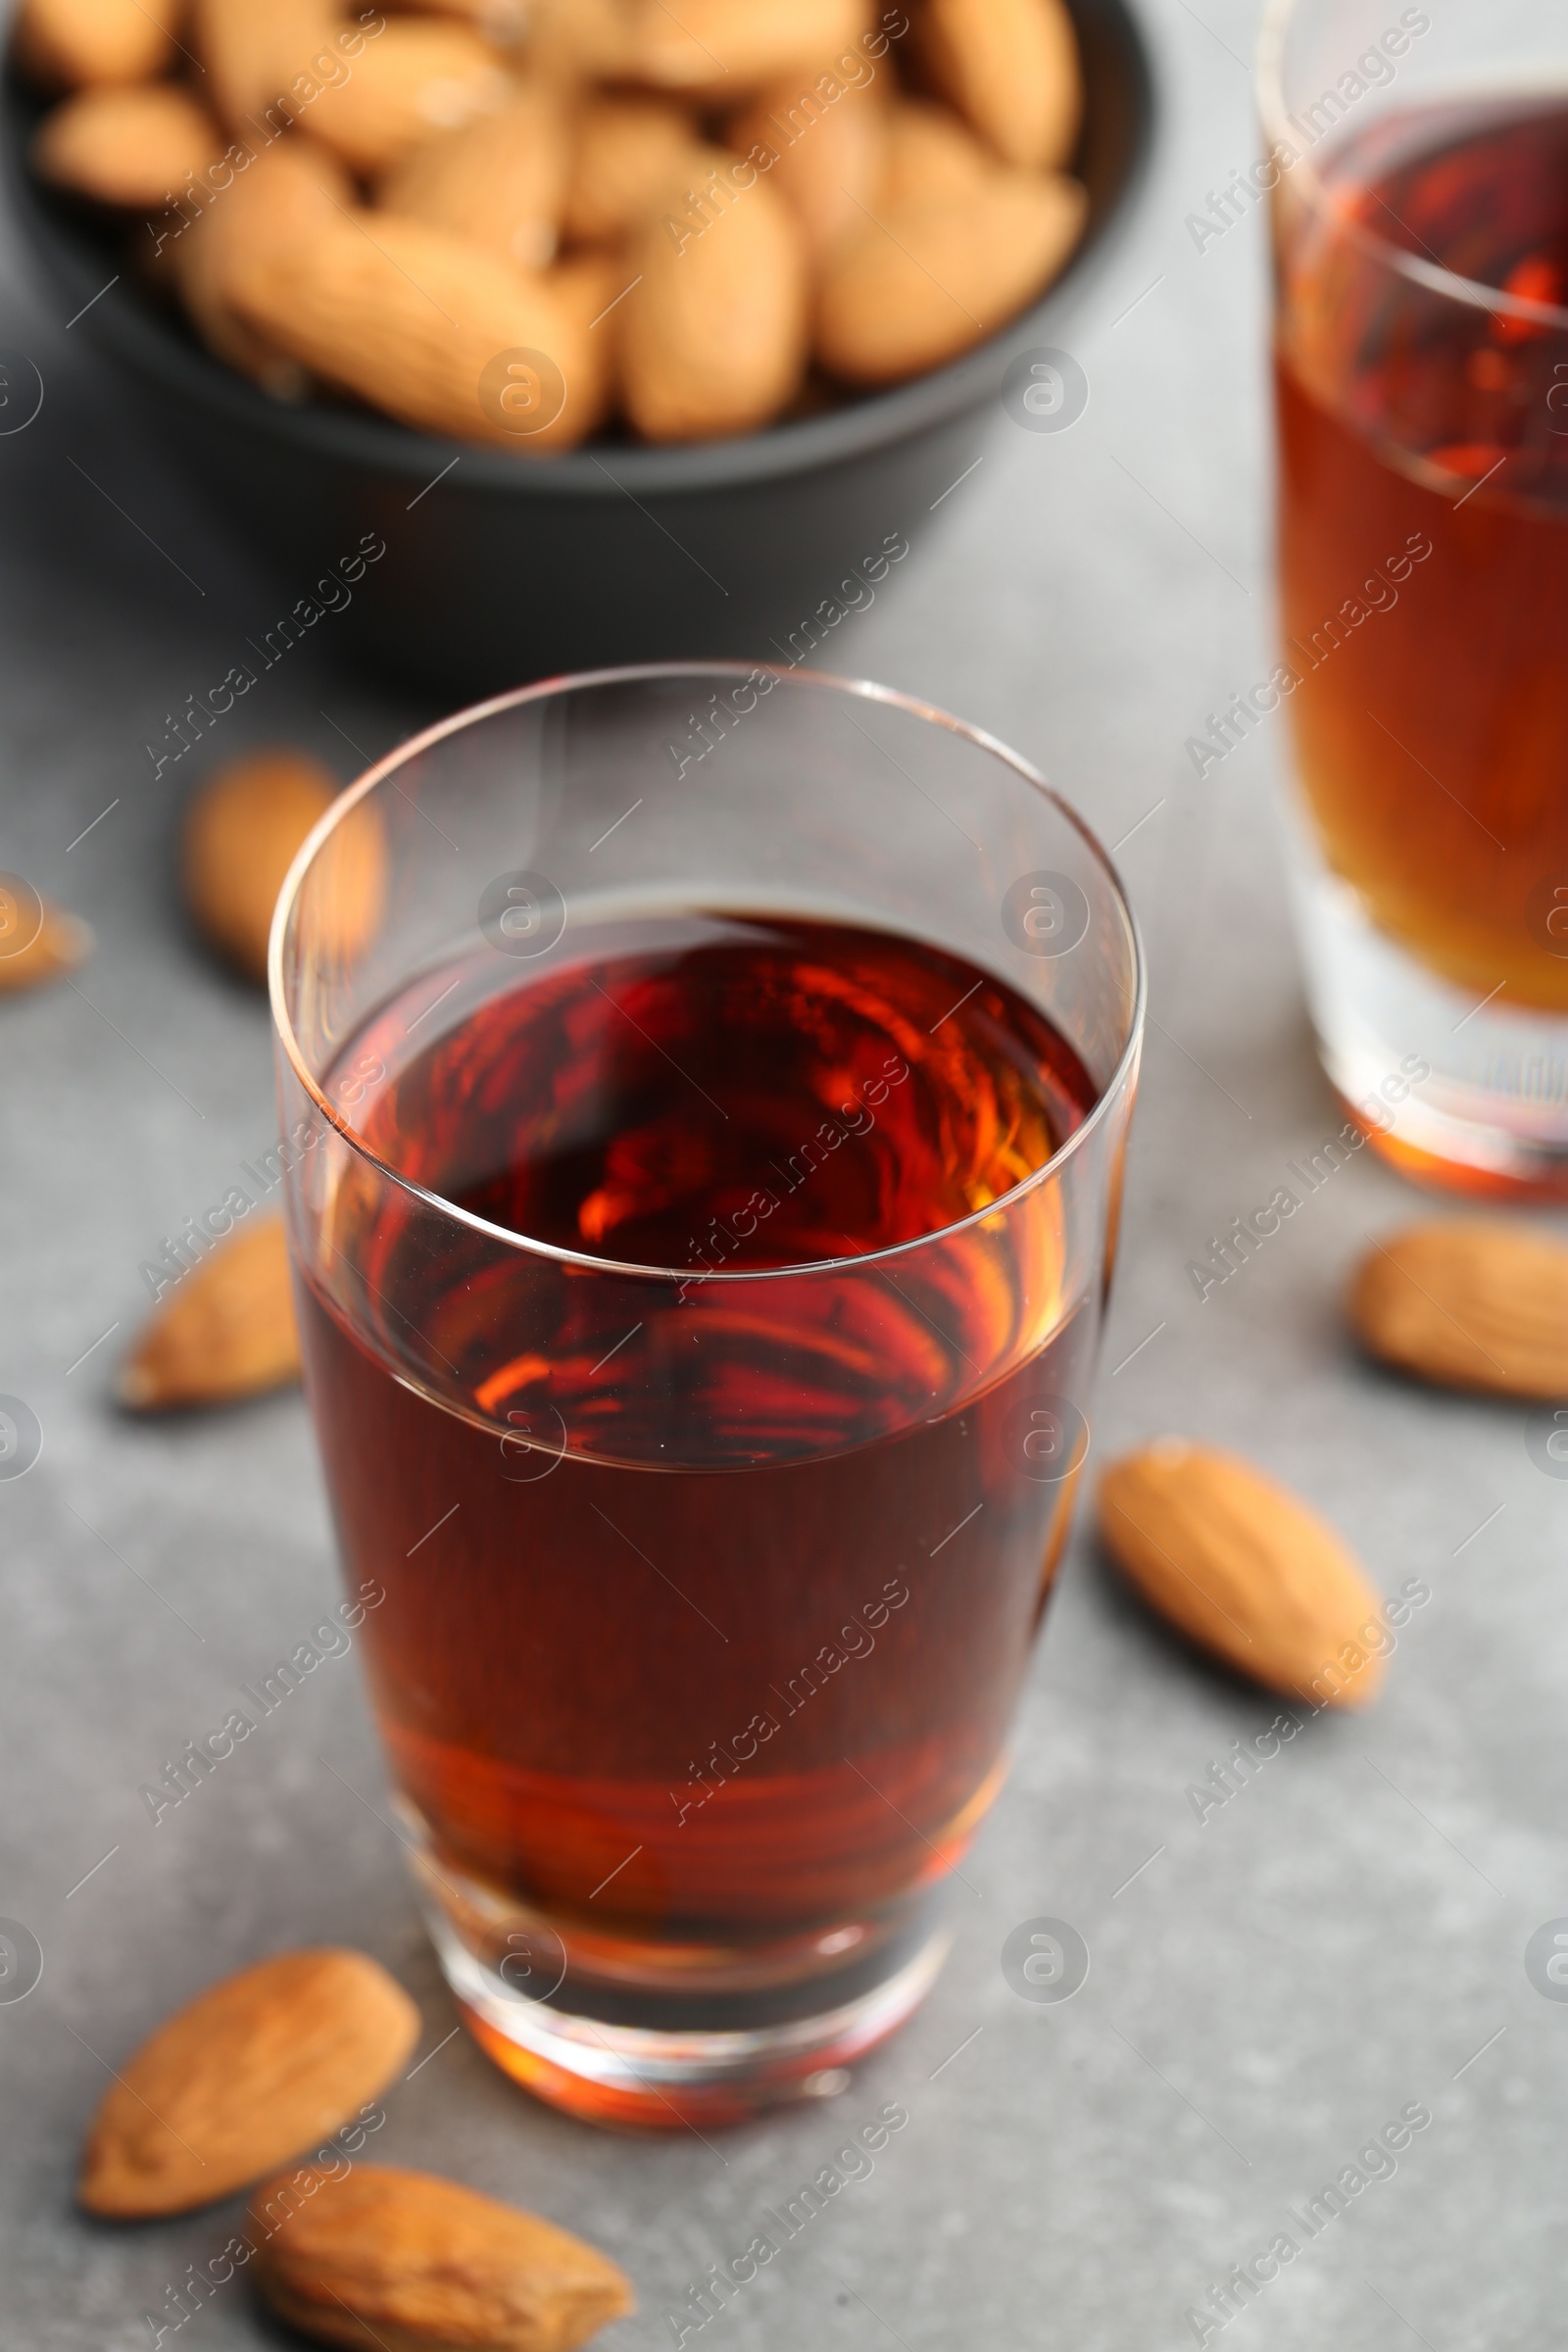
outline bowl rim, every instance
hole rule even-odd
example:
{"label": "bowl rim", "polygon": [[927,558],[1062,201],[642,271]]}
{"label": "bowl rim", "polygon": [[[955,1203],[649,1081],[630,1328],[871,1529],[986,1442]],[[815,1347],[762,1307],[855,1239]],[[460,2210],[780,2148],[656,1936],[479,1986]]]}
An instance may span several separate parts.
{"label": "bowl rim", "polygon": [[[219,414],[226,423],[295,449],[422,485],[419,495],[448,479],[451,491],[472,495],[609,500],[641,493],[720,493],[748,485],[779,481],[856,461],[941,427],[993,394],[1002,371],[1068,308],[1125,242],[1154,157],[1160,126],[1150,41],[1133,0],[1068,0],[1079,29],[1092,23],[1118,54],[1127,134],[1120,177],[1096,218],[1093,204],[1082,239],[1060,274],[1038,301],[995,334],[944,367],[823,413],[733,438],[655,447],[631,441],[591,442],[555,457],[535,459],[423,431],[368,411],[280,402],[208,353],[133,283],[117,302],[105,286],[93,295],[94,336],[166,390]],[[41,262],[54,289],[81,280],[84,236],[76,219],[29,171],[20,122],[36,102],[6,64],[1,139],[10,196],[35,269]]]}

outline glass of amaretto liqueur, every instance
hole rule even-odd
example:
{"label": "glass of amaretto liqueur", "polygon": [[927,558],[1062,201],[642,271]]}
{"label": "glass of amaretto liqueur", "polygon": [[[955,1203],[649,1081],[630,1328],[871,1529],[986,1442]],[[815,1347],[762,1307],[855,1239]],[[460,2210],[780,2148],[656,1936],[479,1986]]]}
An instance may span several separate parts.
{"label": "glass of amaretto liqueur", "polygon": [[1262,37],[1260,87],[1274,224],[1282,661],[1295,753],[1294,869],[1312,1008],[1327,1071],[1379,1147],[1409,1172],[1478,1194],[1568,1195],[1568,23],[1558,0],[1394,11],[1381,0],[1276,0]]}
{"label": "glass of amaretto liqueur", "polygon": [[804,673],[709,665],[556,680],[466,713],[411,743],[345,793],[304,848],[278,905],[270,970],[285,1118],[315,1139],[290,1169],[288,1210],[310,1398],[348,1576],[386,1591],[365,1631],[371,1690],[432,1936],[466,2020],[491,2056],[534,2092],[581,2115],[625,2126],[718,2122],[831,2087],[922,1998],[946,1951],[945,1885],[1004,1780],[1006,1736],[1090,1442],[1084,1414],[1112,1251],[1143,1009],[1137,934],[1110,866],[1082,822],[1016,757],[947,715],[882,690]]}

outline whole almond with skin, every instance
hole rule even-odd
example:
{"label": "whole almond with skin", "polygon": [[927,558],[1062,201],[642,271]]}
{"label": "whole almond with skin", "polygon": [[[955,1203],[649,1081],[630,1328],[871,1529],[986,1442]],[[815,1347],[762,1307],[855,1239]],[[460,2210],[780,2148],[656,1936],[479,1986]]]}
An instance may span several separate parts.
{"label": "whole almond with skin", "polygon": [[616,299],[628,289],[633,273],[620,250],[580,249],[556,265],[547,274],[547,285],[583,334],[602,338],[606,367],[611,366],[618,340],[619,310]]}
{"label": "whole almond with skin", "polygon": [[160,207],[190,173],[199,176],[220,156],[223,142],[212,118],[187,92],[172,82],[139,86],[103,86],[80,91],[58,105],[40,124],[30,152],[34,168],[43,179],[98,202],[120,206]]}
{"label": "whole almond with skin", "polygon": [[662,217],[650,221],[631,251],[631,270],[640,279],[621,306],[620,358],[622,399],[630,420],[650,441],[672,442],[739,434],[763,425],[787,403],[804,375],[808,347],[807,270],[803,233],[788,206],[758,172],[720,150],[698,151],[692,185]]}
{"label": "whole almond with skin", "polygon": [[328,145],[363,178],[390,170],[423,140],[502,108],[513,89],[494,50],[467,24],[449,19],[408,17],[390,21],[355,60],[346,79],[324,88],[302,114],[313,135]]}
{"label": "whole almond with skin", "polygon": [[529,28],[530,10],[528,0],[392,0],[395,12],[429,13],[452,16],[471,24],[486,40],[499,47],[513,47],[522,40]]}
{"label": "whole almond with skin", "polygon": [[525,44],[527,66],[564,86],[571,87],[591,78],[617,80],[627,77],[635,68],[636,54],[630,0],[528,0]]}
{"label": "whole almond with skin", "polygon": [[728,125],[727,140],[734,152],[757,163],[769,156],[769,180],[795,211],[812,257],[825,253],[847,229],[865,220],[865,208],[877,203],[884,172],[887,104],[869,62],[860,56],[861,77],[851,82],[830,69],[775,82]]}
{"label": "whole almond with skin", "polygon": [[280,1211],[251,1211],[178,1281],[143,1326],[121,1366],[116,1385],[119,1401],[133,1411],[154,1412],[232,1402],[298,1380],[301,1366],[284,1227]]}
{"label": "whole almond with skin", "polygon": [[157,2030],[123,2067],[104,2096],[88,2134],[77,2195],[85,2209],[104,2218],[146,2218],[194,2210],[249,2185],[299,2150],[313,2147],[352,2121],[401,2068],[417,2038],[420,2021],[414,2003],[376,1962],[356,1951],[326,1948],[280,1954],[211,1987]]}
{"label": "whole almond with skin", "polygon": [[917,99],[900,99],[890,108],[884,136],[883,172],[879,189],[867,200],[874,212],[891,214],[910,205],[946,196],[964,196],[992,176],[997,160],[949,108]]}
{"label": "whole almond with skin", "polygon": [[576,118],[563,226],[572,241],[593,244],[618,241],[643,222],[670,189],[689,184],[701,144],[690,116],[672,101],[643,95],[610,95],[587,98]]}
{"label": "whole almond with skin", "polygon": [[1060,170],[1071,160],[1082,116],[1082,76],[1075,31],[1063,0],[924,0],[914,20],[917,50],[934,91],[955,106],[1005,162],[1020,167]]}
{"label": "whole almond with skin", "polygon": [[1356,1269],[1348,1301],[1350,1321],[1369,1352],[1412,1376],[1440,1385],[1547,1401],[1568,1398],[1568,1250],[1554,1240],[1494,1222],[1438,1220],[1406,1228],[1372,1248]]}
{"label": "whole almond with skin", "polygon": [[386,2167],[360,2165],[335,2178],[325,2169],[308,2168],[256,2192],[251,2209],[253,2230],[271,2232],[257,2243],[257,2283],[286,2322],[321,2342],[393,2352],[570,2352],[605,2325],[636,2310],[631,2285],[619,2269],[583,2241],[536,2217],[431,2175]]}
{"label": "whole almond with skin", "polygon": [[1005,324],[1057,274],[1080,237],[1088,201],[1077,181],[1000,169],[969,191],[922,198],[883,211],[842,239],[827,257],[818,288],[815,350],[823,366],[847,382],[867,386],[892,382],[949,361]]}
{"label": "whole almond with skin", "polygon": [[1106,1547],[1141,1594],[1197,1643],[1267,1687],[1316,1705],[1358,1707],[1370,1702],[1382,1681],[1383,1661],[1367,1638],[1383,1627],[1380,1601],[1349,1552],[1330,1528],[1293,1494],[1236,1456],[1169,1437],[1112,1463],[1102,1479],[1098,1500],[1099,1527]]}
{"label": "whole almond with skin", "polygon": [[[270,925],[280,888],[297,852],[338,793],[337,780],[320,764],[297,752],[273,750],[246,755],[220,768],[200,787],[187,813],[182,847],[185,898],[193,918],[211,944],[248,977],[265,985]],[[374,935],[385,906],[388,859],[380,812],[362,801],[343,812],[314,858],[302,895],[317,960],[345,963],[359,954]]]}
{"label": "whole almond with skin", "polygon": [[568,127],[559,96],[536,84],[519,86],[502,109],[422,142],[379,184],[376,207],[465,238],[501,261],[530,270],[545,269],[555,257],[567,174]]}
{"label": "whole almond with skin", "polygon": [[337,780],[319,763],[297,752],[274,750],[251,754],[221,767],[202,785],[191,802],[183,826],[182,866],[186,905],[207,941],[250,979],[266,984],[269,932],[279,888],[300,846],[340,790]]}
{"label": "whole almond with skin", "polygon": [[682,0],[674,11],[662,0],[629,0],[634,76],[656,86],[686,91],[723,101],[747,89],[819,64],[857,46],[871,24],[866,0]]}
{"label": "whole almond with skin", "polygon": [[173,56],[172,26],[181,10],[170,0],[24,0],[15,22],[13,55],[24,74],[46,86],[71,88],[138,82],[163,71]]}
{"label": "whole almond with skin", "polygon": [[309,381],[301,364],[236,316],[228,294],[234,270],[270,245],[291,246],[336,225],[357,201],[353,184],[337,157],[295,130],[260,152],[198,219],[185,224],[172,223],[162,250],[170,257],[176,288],[198,335],[216,356],[282,397],[298,397]]}
{"label": "whole almond with skin", "polygon": [[0,872],[0,994],[26,991],[67,975],[84,962],[92,951],[93,939],[89,926],[44,900],[22,877]]}
{"label": "whole almond with skin", "polygon": [[[389,215],[368,212],[344,219],[286,249],[274,243],[235,254],[225,282],[234,308],[244,322],[321,377],[357,394],[409,424],[538,458],[576,444],[601,420],[609,388],[605,362],[543,278],[511,267],[448,232]],[[520,434],[513,422],[543,401],[553,406],[558,386],[506,373],[512,353],[538,353],[557,369],[565,396],[542,429]]]}
{"label": "whole almond with skin", "polygon": [[[281,132],[300,108],[296,84],[303,74],[319,87],[319,77],[311,74],[313,60],[337,58],[326,70],[352,72],[359,63],[352,44],[366,42],[363,30],[342,24],[328,0],[194,0],[190,41],[202,60],[206,91],[232,131],[254,149]],[[347,33],[347,47],[338,45],[342,33]]]}

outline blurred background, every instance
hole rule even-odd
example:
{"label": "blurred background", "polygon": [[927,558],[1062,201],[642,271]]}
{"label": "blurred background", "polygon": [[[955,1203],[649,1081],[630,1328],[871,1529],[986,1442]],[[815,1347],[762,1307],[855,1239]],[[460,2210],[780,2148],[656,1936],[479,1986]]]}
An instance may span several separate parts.
{"label": "blurred background", "polygon": [[[336,1598],[336,1568],[311,1433],[295,1391],[221,1413],[134,1425],[111,1401],[113,1366],[148,1305],[138,1266],[275,1137],[266,1002],[213,964],[180,909],[174,850],[185,797],[219,760],[274,743],[306,748],[345,780],[449,707],[438,691],[347,665],[329,613],[181,759],[160,761],[173,722],[300,594],[131,421],[118,375],[35,290],[14,235],[3,252],[7,380],[42,382],[34,420],[0,438],[4,865],[91,924],[97,951],[67,984],[1,1002],[0,1386],[37,1415],[44,1447],[29,1476],[0,1485],[4,1787],[0,1908],[38,1939],[42,1982],[0,2011],[6,2304],[17,2344],[130,2352],[185,2269],[224,2242],[223,2209],[127,2233],[82,2221],[71,2204],[78,2135],[112,2067],[179,1999],[264,1951],[339,1940],[375,1952],[422,2003],[421,2066],[391,2096],[382,2158],[427,2165],[537,2209],[604,2245],[633,2276],[643,2309],[607,2340],[637,2348],[675,2340],[664,2315],[885,2100],[907,2107],[909,2129],[711,2328],[741,2346],[1067,2342],[1110,2349],[1194,2341],[1190,2311],[1410,2103],[1433,2122],[1234,2326],[1282,2348],[1420,2341],[1441,2352],[1543,2328],[1555,2311],[1551,2188],[1563,2144],[1559,2008],[1525,1974],[1526,1940],[1562,1908],[1561,1617],[1547,1592],[1568,1494],[1532,1455],[1518,1410],[1406,1389],[1355,1356],[1336,1298],[1368,1238],[1417,1210],[1420,1199],[1362,1152],[1233,1280],[1200,1301],[1186,1266],[1342,1126],[1309,1044],[1271,802],[1287,753],[1278,717],[1199,773],[1188,741],[1274,665],[1264,214],[1200,238],[1189,222],[1259,150],[1250,76],[1257,11],[1241,0],[1135,0],[1157,90],[1152,152],[1125,227],[1048,337],[1083,370],[1088,405],[1066,430],[1029,430],[994,386],[970,469],[945,487],[893,487],[883,526],[909,554],[812,659],[940,704],[1016,746],[1114,847],[1150,950],[1152,1006],[1115,1299],[1097,1396],[1096,1446],[1106,1455],[1168,1428],[1247,1453],[1312,1497],[1390,1592],[1418,1576],[1433,1594],[1403,1633],[1375,1715],[1317,1721],[1240,1795],[1200,1821],[1188,1790],[1278,1712],[1270,1698],[1198,1666],[1112,1583],[1080,1528],[1030,1681],[1011,1783],[963,1869],[956,1952],[926,2008],[839,2099],[706,2143],[599,2136],[528,2101],[460,2034],[414,1910],[354,1659],[330,1662],[196,1799],[153,1828],[136,1791]],[[1061,2008],[1020,2001],[1001,1963],[1010,1931],[1041,1915],[1071,1922],[1092,1954],[1084,1990]],[[190,2323],[215,2349],[274,2340],[237,2284]]]}

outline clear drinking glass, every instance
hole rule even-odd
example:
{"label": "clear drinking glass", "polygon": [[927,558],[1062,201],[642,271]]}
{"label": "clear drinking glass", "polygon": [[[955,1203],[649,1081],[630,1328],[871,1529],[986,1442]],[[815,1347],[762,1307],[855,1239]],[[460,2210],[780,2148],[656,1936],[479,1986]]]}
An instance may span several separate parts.
{"label": "clear drinking glass", "polygon": [[[718,664],[555,680],[464,713],[404,747],[341,798],[302,850],[280,899],[270,947],[291,1234],[309,1393],[349,1581],[372,1598],[363,1627],[368,1675],[426,1919],[463,2015],[491,2056],[531,2089],[575,2113],[625,2125],[718,2120],[828,2088],[921,1999],[946,1950],[943,1887],[1003,1779],[1005,1735],[1090,1442],[1084,1408],[1113,1248],[1144,991],[1135,926],[1105,857],[1074,813],[1004,748],[934,710],[869,685]],[[738,1197],[709,1175],[766,1130],[772,1174]],[[702,1195],[719,1209],[688,1235],[683,1202]],[[699,1004],[693,975],[730,975]],[[649,1233],[679,1237],[655,1263]]]}
{"label": "clear drinking glass", "polygon": [[[1390,0],[1275,0],[1261,38],[1259,87],[1267,155],[1245,191],[1273,190],[1283,649],[1275,681],[1292,718],[1298,787],[1290,813],[1294,877],[1311,1007],[1328,1075],[1381,1149],[1411,1173],[1479,1193],[1568,1194],[1568,28],[1559,0],[1489,0],[1487,7],[1398,7]],[[1232,714],[1238,733],[1257,722],[1250,709]]]}

